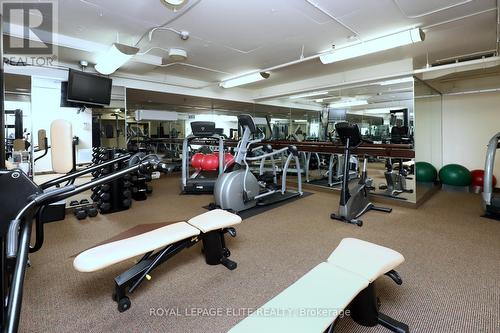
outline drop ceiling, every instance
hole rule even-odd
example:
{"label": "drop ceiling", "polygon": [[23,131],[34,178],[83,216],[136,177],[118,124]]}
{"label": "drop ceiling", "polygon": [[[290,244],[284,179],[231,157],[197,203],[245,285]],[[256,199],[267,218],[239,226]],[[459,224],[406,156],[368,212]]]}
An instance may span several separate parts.
{"label": "drop ceiling", "polygon": [[[261,91],[276,85],[401,59],[413,58],[414,69],[443,60],[473,53],[496,51],[497,5],[496,0],[335,0],[191,0],[178,11],[172,11],[157,0],[128,1],[118,0],[58,0],[57,4],[58,12],[58,34],[72,38],[76,41],[89,41],[96,45],[109,46],[115,42],[138,46],[142,52],[152,49],[146,56],[138,56],[121,69],[119,75],[131,74],[146,77],[161,77],[164,83],[178,82],[180,78],[190,79],[194,88],[202,89],[216,85],[220,80],[247,72],[272,67],[330,50],[333,45],[339,46],[365,40],[414,27],[420,27],[426,32],[426,40],[420,44],[398,48],[329,65],[323,65],[316,59],[272,71],[270,79],[243,86],[250,91]],[[83,42],[58,47],[60,63],[76,65],[81,59],[94,63],[99,52]],[[173,47],[188,51],[188,59],[182,64],[171,64],[163,68],[145,60],[148,56],[166,60],[166,50]],[[185,42],[172,31],[189,31],[191,37]],[[156,27],[167,27],[171,30],[156,30],[149,41],[148,31]]]}

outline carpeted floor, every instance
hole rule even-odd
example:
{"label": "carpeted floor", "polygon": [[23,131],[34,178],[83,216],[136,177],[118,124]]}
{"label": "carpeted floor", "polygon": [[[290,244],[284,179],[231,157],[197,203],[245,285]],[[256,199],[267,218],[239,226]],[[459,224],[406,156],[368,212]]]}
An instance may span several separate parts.
{"label": "carpeted floor", "polygon": [[[378,283],[382,304],[381,311],[410,325],[411,332],[500,332],[500,222],[478,217],[481,213],[479,195],[440,192],[417,210],[395,207],[391,214],[370,212],[365,215],[363,228],[330,220],[329,214],[338,207],[338,194],[320,192],[245,220],[237,227],[238,237],[227,240],[233,259],[239,263],[236,271],[228,271],[224,266],[207,266],[200,252],[200,245],[182,252],[153,272],[152,279],[131,296],[132,308],[120,314],[111,298],[114,277],[129,267],[131,262],[122,263],[94,273],[79,273],[72,268],[72,255],[137,224],[182,220],[206,211],[202,207],[211,202],[211,196],[179,196],[179,178],[170,177],[155,181],[153,195],[145,202],[135,202],[131,210],[109,215],[102,215],[82,222],[69,215],[67,220],[46,225],[45,244],[41,251],[31,255],[32,267],[27,271],[20,332],[225,332],[242,319],[238,309],[256,308],[277,294],[313,267],[327,258],[343,237],[355,237],[393,248],[403,254],[407,260],[398,270],[405,282],[399,287],[388,278],[382,278]],[[336,332],[387,332],[382,327],[372,328],[360,327],[346,317],[339,322]],[[236,309],[229,315],[193,314],[196,309]],[[179,312],[177,316],[163,314],[172,309]]]}

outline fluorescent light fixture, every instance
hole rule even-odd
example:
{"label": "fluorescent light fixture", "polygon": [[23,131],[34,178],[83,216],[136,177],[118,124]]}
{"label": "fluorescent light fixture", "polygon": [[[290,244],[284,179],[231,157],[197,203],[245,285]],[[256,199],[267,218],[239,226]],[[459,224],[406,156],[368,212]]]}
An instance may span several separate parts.
{"label": "fluorescent light fixture", "polygon": [[220,82],[219,86],[223,88],[229,88],[246,84],[255,82],[266,79],[270,77],[270,73],[266,72],[255,72],[257,73],[253,73],[245,75],[244,75],[234,78],[225,80],[221,82]]}
{"label": "fluorescent light fixture", "polygon": [[342,108],[347,107],[364,105],[368,104],[368,101],[366,100],[349,100],[347,101],[342,101],[335,103],[333,103],[329,104],[329,107],[332,108]]}
{"label": "fluorescent light fixture", "polygon": [[124,44],[114,43],[108,51],[99,57],[95,66],[96,71],[104,75],[109,75],[113,73],[131,59],[134,55],[138,53],[139,49],[138,48],[129,46]]}
{"label": "fluorescent light fixture", "polygon": [[294,123],[305,124],[309,122],[306,120],[293,120]]}
{"label": "fluorescent light fixture", "polygon": [[293,95],[288,98],[292,99],[296,99],[309,97],[316,96],[324,95],[328,94],[328,91],[319,91],[315,92],[311,92],[302,94]]}
{"label": "fluorescent light fixture", "polygon": [[413,82],[413,77],[406,77],[404,78],[396,79],[379,82],[378,83],[378,84],[383,86],[387,85],[398,84],[402,83]]}
{"label": "fluorescent light fixture", "polygon": [[378,38],[352,45],[337,49],[321,55],[320,59],[323,64],[327,64],[340,61],[365,55],[382,51],[397,47],[415,43],[423,41],[425,39],[425,35],[421,29],[416,28]]}
{"label": "fluorescent light fixture", "polygon": [[315,99],[315,102],[317,103],[321,103],[325,100],[323,99]]}
{"label": "fluorescent light fixture", "polygon": [[289,119],[277,118],[272,118],[270,121],[271,124],[281,123],[285,123],[289,122]]}

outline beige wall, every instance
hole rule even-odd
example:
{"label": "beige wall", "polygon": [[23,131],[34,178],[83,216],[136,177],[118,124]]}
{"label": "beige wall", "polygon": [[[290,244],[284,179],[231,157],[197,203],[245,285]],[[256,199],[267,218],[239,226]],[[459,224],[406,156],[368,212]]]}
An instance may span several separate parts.
{"label": "beige wall", "polygon": [[[451,163],[458,163],[470,169],[484,169],[486,146],[489,140],[495,133],[500,132],[500,93],[483,93],[460,95],[447,95],[443,96],[443,117],[442,121],[443,135],[443,165]],[[494,171],[495,176],[500,180],[500,156],[498,153]]]}

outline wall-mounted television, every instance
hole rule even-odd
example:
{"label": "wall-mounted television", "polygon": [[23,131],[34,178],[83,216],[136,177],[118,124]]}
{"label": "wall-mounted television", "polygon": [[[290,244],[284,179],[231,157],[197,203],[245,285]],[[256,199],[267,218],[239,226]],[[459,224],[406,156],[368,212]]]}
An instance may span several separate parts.
{"label": "wall-mounted television", "polygon": [[111,100],[112,79],[80,71],[70,69],[69,71],[67,93],[66,97],[67,101],[79,103],[87,105],[109,105]]}

